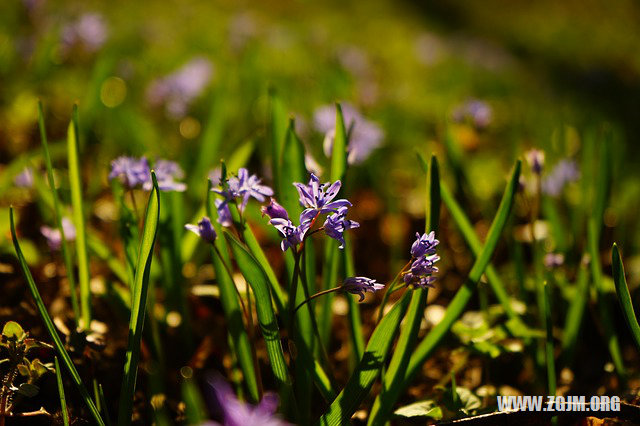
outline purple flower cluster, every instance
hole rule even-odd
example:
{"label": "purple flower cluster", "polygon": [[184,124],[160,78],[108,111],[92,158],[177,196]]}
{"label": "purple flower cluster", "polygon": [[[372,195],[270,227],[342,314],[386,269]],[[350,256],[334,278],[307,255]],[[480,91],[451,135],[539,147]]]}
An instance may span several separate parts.
{"label": "purple flower cluster", "polygon": [[493,117],[493,112],[490,106],[486,102],[475,99],[470,99],[454,109],[452,116],[453,121],[460,123],[465,122],[469,122],[478,129],[483,129],[489,126]]}
{"label": "purple flower cluster", "polygon": [[261,184],[261,179],[255,175],[250,175],[246,168],[239,168],[237,176],[233,176],[227,180],[226,188],[222,189],[211,189],[224,197],[224,201],[218,205],[218,210],[228,208],[227,203],[236,199],[242,199],[238,209],[242,212],[246,206],[251,196],[260,202],[264,202],[266,198],[272,196],[274,193],[270,187]]}
{"label": "purple flower cluster", "polygon": [[174,118],[179,118],[185,116],[190,105],[204,90],[210,82],[213,72],[213,65],[208,59],[201,57],[196,57],[179,69],[173,73],[160,79],[153,81],[147,89],[147,99],[150,104],[154,106],[164,105],[168,115]]}
{"label": "purple flower cluster", "polygon": [[[151,177],[150,168],[147,159],[143,157],[139,159],[133,157],[121,156],[111,162],[111,170],[109,175],[109,179],[120,178],[127,188],[135,188],[140,186],[145,190],[151,190],[153,185]],[[174,180],[184,178],[184,172],[177,163],[167,160],[156,160],[154,172],[155,171],[159,189],[163,191],[177,191],[182,192],[186,190],[186,184]]]}
{"label": "purple flower cluster", "polygon": [[347,207],[340,207],[336,212],[328,216],[323,226],[326,235],[340,242],[339,248],[343,250],[345,242],[343,234],[345,230],[357,228],[361,225],[357,222],[345,219],[348,209]]}
{"label": "purple flower cluster", "polygon": [[[358,164],[363,162],[368,158],[372,151],[380,146],[384,137],[383,131],[377,124],[364,118],[354,107],[346,103],[342,105],[343,117],[346,129],[349,134],[348,155],[347,159],[349,164]],[[335,136],[336,118],[335,106],[330,105],[319,107],[314,114],[314,126],[317,131],[325,134],[323,148],[326,156],[330,158]]]}
{"label": "purple flower cluster", "polygon": [[108,31],[103,16],[97,13],[87,13],[82,15],[75,21],[64,26],[62,30],[62,42],[65,50],[71,49],[74,45],[82,45],[87,51],[92,52],[96,51],[103,45],[107,38]]}
{"label": "purple flower cluster", "polygon": [[33,170],[29,167],[25,167],[22,172],[15,176],[13,181],[16,186],[22,188],[29,188],[33,187],[34,181]]}
{"label": "purple flower cluster", "polygon": [[[223,421],[222,425],[227,426],[248,426],[252,425],[271,426],[287,426],[290,424],[281,419],[275,414],[278,406],[278,399],[277,395],[269,393],[265,393],[262,400],[255,406],[249,404],[238,400],[229,385],[222,378],[216,377],[208,381],[213,390],[217,405],[222,412]],[[213,422],[206,422],[205,425],[219,425],[219,423]]]}
{"label": "purple flower cluster", "polygon": [[566,184],[574,182],[580,178],[580,172],[576,163],[574,160],[567,159],[563,159],[556,164],[549,174],[543,180],[542,185],[542,189],[544,193],[554,197],[556,197],[560,195]]}
{"label": "purple flower cluster", "polygon": [[411,253],[413,260],[409,271],[403,274],[403,279],[405,284],[420,288],[433,287],[433,282],[437,279],[432,275],[439,271],[435,264],[440,258],[436,253],[436,246],[440,243],[435,237],[435,233],[432,231],[422,235],[416,233],[417,238],[411,248]]}
{"label": "purple flower cluster", "polygon": [[[49,248],[53,251],[61,250],[60,249],[62,241],[62,236],[60,230],[56,228],[52,228],[47,226],[41,226],[40,229],[42,235],[46,238]],[[75,227],[69,218],[63,217],[61,221],[62,226],[64,233],[66,241],[74,241],[76,237],[76,231]]]}
{"label": "purple flower cluster", "polygon": [[379,283],[372,279],[365,277],[350,277],[345,280],[342,285],[342,290],[354,294],[359,295],[359,302],[363,302],[366,292],[370,292],[374,293],[376,291],[384,288],[385,286]]}
{"label": "purple flower cluster", "polygon": [[196,234],[206,242],[213,244],[217,236],[216,232],[209,218],[205,216],[196,224],[198,225],[188,224],[187,223],[184,228]]}

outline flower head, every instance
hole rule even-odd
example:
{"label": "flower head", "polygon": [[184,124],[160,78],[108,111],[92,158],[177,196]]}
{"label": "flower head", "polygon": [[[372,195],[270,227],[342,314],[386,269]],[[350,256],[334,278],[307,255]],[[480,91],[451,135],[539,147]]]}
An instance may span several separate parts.
{"label": "flower head", "polygon": [[190,224],[186,224],[185,227],[188,230],[194,233],[200,237],[205,241],[209,243],[213,244],[217,236],[217,235],[211,221],[208,217],[204,216],[198,223],[197,225]]}
{"label": "flower head", "polygon": [[359,302],[363,302],[365,296],[364,293],[367,292],[372,292],[372,293],[385,287],[383,284],[378,283],[373,279],[365,277],[352,277],[345,279],[342,285],[342,290],[352,294],[356,294],[360,296]]}
{"label": "flower head", "polygon": [[[57,228],[53,228],[46,226],[41,226],[40,230],[42,234],[46,239],[49,247],[52,251],[56,251],[60,249],[62,241],[62,236],[60,230]],[[75,240],[76,236],[76,231],[75,227],[71,221],[67,218],[63,217],[61,221],[62,227],[66,241],[71,241]]]}
{"label": "flower head", "polygon": [[215,377],[208,382],[212,386],[217,403],[222,412],[224,426],[249,426],[253,425],[270,426],[287,426],[289,424],[281,419],[275,414],[278,404],[278,398],[276,394],[266,393],[258,404],[254,406],[238,400],[234,394],[231,388],[222,378]]}
{"label": "flower head", "polygon": [[345,230],[356,228],[360,226],[358,222],[347,220],[346,216],[348,209],[347,207],[340,207],[337,212],[330,215],[326,219],[323,227],[326,235],[340,242],[339,248],[343,250],[345,242],[343,234]]}
{"label": "flower head", "polygon": [[282,251],[286,251],[289,248],[294,248],[303,241],[305,235],[309,228],[308,224],[302,224],[299,226],[294,225],[291,220],[280,218],[274,218],[269,221],[282,235],[284,238],[281,244]]}
{"label": "flower head", "polygon": [[490,106],[486,102],[476,99],[471,99],[456,107],[452,114],[452,118],[454,121],[459,123],[467,121],[471,122],[472,125],[478,129],[484,129],[491,123],[493,116],[493,112]]}
{"label": "flower head", "polygon": [[233,222],[231,214],[228,203],[222,200],[218,199],[214,201],[215,203],[218,215],[217,221],[224,227],[228,227],[232,226]]}
{"label": "flower head", "polygon": [[[347,160],[349,164],[357,164],[361,163],[367,159],[373,150],[380,146],[384,137],[384,133],[378,125],[362,116],[352,105],[346,103],[341,106],[342,110],[345,127],[349,133],[348,156]],[[326,156],[330,157],[335,137],[335,127],[336,112],[334,106],[329,105],[319,108],[314,115],[314,125],[317,130],[325,134],[323,148]]]}
{"label": "flower head", "polygon": [[560,253],[547,253],[544,257],[543,261],[545,266],[546,267],[550,269],[556,268],[562,266],[564,262],[564,255]]}
{"label": "flower head", "polygon": [[436,251],[435,247],[440,243],[435,237],[435,232],[431,231],[429,234],[425,233],[422,235],[416,233],[417,240],[413,244],[411,248],[411,255],[416,258],[427,255],[433,255]]}
{"label": "flower head", "polygon": [[262,216],[267,215],[272,219],[279,218],[283,219],[288,220],[289,218],[288,214],[285,208],[276,202],[274,198],[271,198],[269,204],[261,207]]}
{"label": "flower head", "polygon": [[151,182],[151,177],[148,163],[145,157],[138,159],[133,157],[121,156],[111,162],[111,171],[109,175],[109,179],[120,178],[127,188],[134,188],[140,185],[144,185]]}
{"label": "flower head", "polygon": [[81,16],[75,21],[65,26],[62,31],[62,40],[64,49],[68,49],[77,44],[81,44],[87,51],[92,52],[97,50],[103,45],[107,38],[108,31],[103,16],[97,13],[86,13]]}
{"label": "flower head", "polygon": [[544,166],[545,155],[544,152],[536,149],[531,149],[525,153],[526,159],[530,166],[533,173],[540,175]]}
{"label": "flower head", "polygon": [[580,172],[576,163],[574,160],[564,159],[557,163],[551,171],[550,174],[545,177],[542,182],[542,191],[546,194],[556,197],[560,195],[566,184],[576,181],[580,178]]}
{"label": "flower head", "polygon": [[238,171],[238,175],[229,178],[227,182],[228,188],[225,190],[214,189],[214,191],[224,196],[226,201],[229,201],[236,198],[241,198],[240,211],[243,211],[251,196],[252,197],[261,202],[265,201],[266,197],[271,197],[274,193],[270,187],[261,184],[261,179],[256,176],[258,175],[250,175],[246,168],[240,168]]}
{"label": "flower head", "polygon": [[337,195],[341,187],[341,182],[338,180],[332,184],[328,182],[323,184],[319,184],[319,178],[312,173],[308,184],[294,183],[299,195],[300,204],[308,209],[315,210],[318,214],[323,213],[327,213],[336,211],[341,207],[347,207],[352,204],[346,199],[333,200]]}
{"label": "flower head", "polygon": [[30,167],[25,167],[22,172],[14,177],[14,184],[18,187],[25,188],[29,188],[33,187],[34,182],[33,171]]}
{"label": "flower head", "polygon": [[[158,188],[163,191],[173,191],[184,192],[186,189],[186,184],[181,182],[177,182],[173,179],[180,179],[184,178],[184,172],[177,163],[169,160],[160,159],[155,162],[154,169],[158,183]],[[146,190],[151,190],[153,185],[151,180],[144,182],[142,187]]]}

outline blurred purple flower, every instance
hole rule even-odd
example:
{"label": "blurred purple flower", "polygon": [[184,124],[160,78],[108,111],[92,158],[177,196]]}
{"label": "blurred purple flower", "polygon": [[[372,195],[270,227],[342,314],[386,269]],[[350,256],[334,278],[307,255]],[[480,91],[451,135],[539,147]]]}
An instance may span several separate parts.
{"label": "blurred purple flower", "polygon": [[564,262],[564,255],[560,253],[547,253],[544,257],[543,261],[545,266],[546,267],[550,269],[556,268],[562,266]]}
{"label": "blurred purple flower", "polygon": [[22,172],[15,176],[13,182],[18,187],[25,188],[29,188],[33,187],[34,182],[33,171],[30,167],[25,167]]}
{"label": "blurred purple flower", "polygon": [[570,159],[563,159],[556,164],[550,173],[543,180],[542,185],[542,189],[545,194],[556,197],[560,195],[566,184],[577,181],[580,177],[580,172],[575,161]]}
{"label": "blurred purple flower", "polygon": [[540,175],[543,169],[545,160],[545,155],[543,151],[535,149],[531,149],[525,153],[525,157],[530,166],[533,173]]}
{"label": "blurred purple flower", "polygon": [[333,200],[338,193],[341,187],[341,182],[338,180],[332,184],[329,182],[323,184],[319,184],[319,178],[312,173],[308,184],[294,183],[299,195],[299,201],[302,206],[308,208],[303,213],[307,218],[313,211],[317,214],[335,212],[338,208],[351,206],[351,203],[345,199]]}
{"label": "blurred purple flower", "polygon": [[63,27],[62,32],[62,40],[64,48],[68,49],[77,44],[82,45],[88,51],[92,52],[97,50],[103,45],[107,38],[108,31],[103,16],[97,13],[87,13],[82,15],[75,21]]}
{"label": "blurred purple flower", "polygon": [[111,162],[111,171],[108,177],[111,180],[115,178],[120,178],[126,187],[130,188],[134,188],[140,185],[144,185],[148,182],[151,183],[151,177],[148,163],[145,157],[138,159],[133,157],[121,156]]}
{"label": "blurred purple flower", "polygon": [[198,223],[197,225],[189,224],[185,224],[185,229],[189,230],[197,235],[207,242],[213,244],[217,236],[217,235],[211,221],[208,217],[204,216]]}
{"label": "blurred purple flower", "polygon": [[[181,182],[177,182],[173,179],[180,179],[184,178],[184,172],[177,163],[169,160],[160,159],[155,162],[153,170],[154,170],[158,184],[158,188],[163,191],[173,191],[184,192],[186,189],[186,184]],[[144,190],[150,191],[153,186],[151,179],[148,179],[142,186]]]}
{"label": "blurred purple flower", "polygon": [[263,217],[266,213],[271,219],[279,218],[289,220],[288,214],[285,208],[275,201],[272,197],[269,204],[262,207],[261,210]]}
{"label": "blurred purple flower", "polygon": [[[59,229],[46,226],[41,226],[40,230],[42,234],[46,239],[49,247],[52,251],[56,251],[60,249],[62,241],[61,233]],[[64,233],[66,241],[74,241],[76,237],[76,231],[75,227],[71,221],[67,218],[63,217],[61,221],[62,226]]]}
{"label": "blurred purple flower", "polygon": [[385,287],[385,285],[378,283],[373,279],[365,277],[351,277],[344,280],[342,285],[342,289],[347,292],[358,295],[360,296],[359,302],[363,301],[365,296],[365,292],[372,292],[372,293]]}
{"label": "blurred purple flower", "polygon": [[154,80],[149,86],[147,90],[147,99],[150,104],[154,106],[158,106],[164,103],[167,114],[174,118],[179,118],[184,116],[192,102],[200,95],[210,82],[213,72],[213,65],[208,59],[201,57],[196,57],[190,61],[181,68],[166,77]]}
{"label": "blurred purple flower", "polygon": [[222,412],[224,426],[287,426],[290,424],[281,419],[275,414],[278,406],[278,399],[277,395],[270,393],[265,393],[262,400],[255,406],[239,401],[226,381],[219,377],[215,377],[209,381],[209,385],[213,388],[217,403]]}
{"label": "blurred purple flower", "polygon": [[[354,107],[346,103],[342,105],[343,118],[349,137],[349,142],[347,147],[349,164],[357,164],[361,163],[367,159],[373,150],[380,146],[384,137],[384,133],[379,126],[363,117]],[[328,105],[318,108],[314,114],[314,126],[317,131],[325,134],[323,146],[324,152],[327,157],[331,156],[332,149],[335,136],[335,128],[336,110],[335,106]]]}
{"label": "blurred purple flower", "polygon": [[440,243],[435,237],[435,232],[431,231],[429,234],[425,233],[422,235],[416,233],[417,240],[413,244],[411,248],[411,255],[416,258],[421,257],[426,255],[430,255],[435,254],[436,250],[435,247]]}
{"label": "blurred purple flower", "polygon": [[222,168],[218,167],[217,168],[210,170],[207,176],[208,178],[211,182],[212,186],[217,186],[221,184],[220,179],[221,181],[221,169]]}
{"label": "blurred purple flower", "polygon": [[284,238],[281,243],[281,248],[283,252],[290,248],[295,249],[295,247],[303,241],[305,235],[309,228],[310,222],[304,222],[299,226],[294,225],[291,220],[280,218],[275,218],[270,220],[270,223],[281,233]]}
{"label": "blurred purple flower", "polygon": [[261,179],[256,176],[258,175],[249,175],[247,168],[239,168],[237,176],[233,176],[227,180],[228,189],[224,190],[217,189],[213,189],[213,191],[223,196],[227,202],[236,198],[243,198],[240,207],[240,211],[243,211],[251,196],[252,197],[261,202],[265,202],[265,197],[269,197],[274,194],[273,190],[269,187],[261,184]]}
{"label": "blurred purple flower", "polygon": [[345,230],[357,228],[360,226],[358,222],[347,220],[346,216],[348,209],[347,207],[340,207],[337,212],[330,215],[326,219],[323,227],[326,235],[340,242],[339,248],[343,250],[345,242],[343,234]]}
{"label": "blurred purple flower", "polygon": [[222,200],[216,199],[218,200],[214,200],[218,215],[217,221],[223,226],[226,227],[230,227],[233,223],[231,213],[229,209],[228,203]]}
{"label": "blurred purple flower", "polygon": [[474,126],[479,129],[483,129],[489,126],[493,117],[493,112],[491,107],[486,102],[475,99],[470,99],[454,109],[452,116],[453,121],[460,123],[462,122],[469,121]]}

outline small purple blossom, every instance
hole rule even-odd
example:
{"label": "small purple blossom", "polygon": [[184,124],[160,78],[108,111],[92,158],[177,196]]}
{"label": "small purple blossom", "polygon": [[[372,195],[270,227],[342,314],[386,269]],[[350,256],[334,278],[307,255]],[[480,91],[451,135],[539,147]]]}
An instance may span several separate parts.
{"label": "small purple blossom", "polygon": [[[177,163],[169,160],[160,159],[155,162],[154,170],[158,184],[158,188],[163,191],[173,191],[184,192],[186,189],[186,184],[181,182],[177,182],[173,179],[180,179],[184,178],[184,172]],[[150,179],[143,183],[143,189],[149,191],[153,188],[153,183]]]}
{"label": "small purple blossom", "polygon": [[290,248],[294,249],[299,244],[303,241],[305,235],[309,228],[309,223],[304,223],[299,226],[294,225],[291,220],[280,218],[274,218],[269,221],[282,235],[284,238],[280,245],[283,252]]}
{"label": "small purple blossom", "polygon": [[222,412],[224,426],[250,426],[254,425],[269,426],[287,426],[290,424],[279,418],[275,413],[278,405],[278,399],[277,395],[270,393],[265,393],[262,400],[255,406],[239,401],[236,397],[228,383],[219,377],[215,377],[209,381],[210,386],[213,388],[217,403]]}
{"label": "small purple blossom", "polygon": [[486,102],[475,99],[470,99],[454,109],[452,116],[453,121],[460,123],[467,121],[471,122],[475,128],[482,129],[488,127],[492,120],[493,116],[493,112],[490,106]]}
{"label": "small purple blossom", "polygon": [[288,220],[289,218],[288,214],[285,208],[276,202],[274,198],[271,198],[269,204],[261,207],[262,216],[267,215],[272,219],[279,218],[283,219]]}
{"label": "small purple blossom", "polygon": [[559,267],[563,265],[564,263],[564,255],[560,253],[547,253],[544,257],[543,261],[545,266],[549,269],[551,269]]}
{"label": "small purple blossom", "polygon": [[373,279],[365,277],[352,277],[345,279],[342,285],[342,290],[354,294],[359,295],[359,302],[363,301],[365,296],[365,292],[372,292],[372,293],[385,287],[383,284],[378,283]]}
{"label": "small purple blossom", "polygon": [[217,209],[218,217],[217,221],[224,227],[228,227],[232,226],[233,222],[230,210],[229,209],[228,203],[222,200],[214,200]]}
{"label": "small purple blossom", "polygon": [[[334,212],[341,207],[347,207],[352,205],[347,199],[333,200],[337,195],[341,187],[341,182],[338,180],[332,184],[328,182],[323,184],[319,184],[319,178],[312,173],[308,184],[294,183],[298,191],[300,204],[308,210],[318,214]],[[312,213],[306,212],[305,217],[310,216]]]}
{"label": "small purple blossom", "polygon": [[434,265],[439,259],[440,261],[440,256],[434,254],[430,256],[423,256],[416,259],[411,265],[410,269],[410,273],[416,276],[431,275],[439,271],[437,267]]}
{"label": "small purple blossom", "polygon": [[360,226],[358,222],[347,220],[346,216],[348,209],[347,207],[340,207],[337,212],[328,216],[323,227],[326,235],[340,242],[340,249],[344,249],[345,242],[343,234],[345,230],[357,228]]}
{"label": "small purple blossom", "polygon": [[425,233],[422,235],[416,233],[417,240],[413,244],[411,248],[411,255],[415,258],[421,257],[427,255],[433,255],[436,251],[435,247],[440,243],[435,237],[435,232],[431,231],[429,234]]}
{"label": "small purple blossom", "polygon": [[575,161],[570,159],[563,159],[556,164],[550,173],[543,179],[542,186],[542,191],[546,194],[556,197],[560,195],[566,184],[576,181],[580,178],[580,172]]}
{"label": "small purple blossom", "polygon": [[536,149],[531,149],[525,153],[525,157],[530,166],[533,173],[540,175],[544,166],[545,155],[544,152]]}
{"label": "small purple blossom", "polygon": [[175,72],[163,78],[153,81],[147,89],[147,100],[151,105],[156,106],[164,104],[167,114],[174,118],[179,118],[185,116],[189,107],[194,100],[200,95],[210,82],[213,72],[213,64],[207,59],[202,57],[198,57],[193,59]]}
{"label": "small purple blossom", "polygon": [[224,196],[227,202],[236,198],[243,198],[239,208],[241,212],[243,211],[251,196],[260,202],[264,202],[266,198],[272,196],[274,193],[270,187],[261,184],[261,179],[256,176],[258,175],[249,175],[247,168],[239,168],[237,177],[236,175],[228,179],[227,184],[228,188],[225,190],[213,189],[214,192]]}
{"label": "small purple blossom", "polygon": [[414,287],[423,289],[429,287],[434,288],[433,282],[436,282],[436,277],[430,276],[429,275],[425,276],[417,276],[409,272],[403,276],[403,281],[404,279],[405,284],[414,286]]}
{"label": "small purple blossom", "polygon": [[185,229],[189,230],[197,235],[207,242],[213,244],[217,236],[217,235],[211,221],[208,217],[204,216],[198,223],[197,225],[189,224],[185,224]]}
{"label": "small purple blossom", "polygon": [[62,30],[62,42],[65,49],[69,49],[77,44],[82,45],[87,51],[92,52],[96,51],[103,45],[107,38],[108,31],[103,16],[97,13],[87,13],[82,15],[75,21],[65,26]]}
{"label": "small purple blossom", "polygon": [[[53,228],[46,226],[41,226],[40,230],[42,234],[46,239],[49,247],[52,251],[56,251],[60,249],[62,241],[61,231],[57,228]],[[74,241],[76,237],[76,230],[74,225],[68,218],[64,217],[61,221],[62,226],[64,233],[66,241]]]}
{"label": "small purple blossom", "polygon": [[108,177],[111,180],[119,177],[126,187],[130,188],[134,188],[140,185],[144,185],[148,182],[151,183],[151,177],[148,163],[145,157],[138,159],[133,157],[121,156],[111,162],[111,171]]}
{"label": "small purple blossom", "polygon": [[29,188],[33,187],[34,181],[33,170],[29,167],[25,167],[22,172],[15,176],[13,181],[16,186],[22,188]]}
{"label": "small purple blossom", "polygon": [[[345,127],[349,135],[349,141],[347,149],[348,155],[347,159],[349,164],[358,164],[364,162],[374,150],[380,146],[384,137],[384,133],[378,125],[362,116],[354,107],[346,103],[341,105]],[[330,158],[335,136],[335,126],[336,113],[335,106],[329,105],[318,108],[314,115],[314,127],[320,132],[325,134],[323,148],[326,156]]]}

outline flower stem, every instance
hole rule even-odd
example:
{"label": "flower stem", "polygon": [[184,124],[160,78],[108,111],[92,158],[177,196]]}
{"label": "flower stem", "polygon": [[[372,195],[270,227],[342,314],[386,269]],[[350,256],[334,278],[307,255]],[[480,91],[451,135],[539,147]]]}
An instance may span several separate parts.
{"label": "flower stem", "polygon": [[312,300],[324,295],[341,290],[343,288],[340,286],[321,291],[311,296],[302,302],[295,308],[294,313],[296,312],[303,306]]}
{"label": "flower stem", "polygon": [[383,299],[380,305],[377,321],[378,323],[382,319],[383,311],[384,313],[384,308],[387,302],[389,297],[394,291],[395,284],[398,282],[403,272],[410,266],[413,261],[413,257],[407,264],[405,264],[394,278],[385,288],[386,290],[383,296]]}

